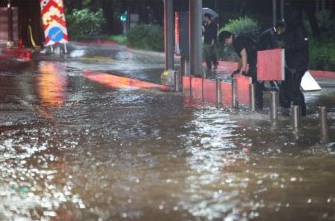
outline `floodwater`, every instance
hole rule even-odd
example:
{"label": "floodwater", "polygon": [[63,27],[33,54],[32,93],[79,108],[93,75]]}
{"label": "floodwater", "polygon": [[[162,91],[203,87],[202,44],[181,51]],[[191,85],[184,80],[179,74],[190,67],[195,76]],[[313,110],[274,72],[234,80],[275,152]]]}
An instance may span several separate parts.
{"label": "floodwater", "polygon": [[[136,89],[109,88],[84,78],[82,70],[96,70],[158,82],[163,66],[163,59],[133,53],[122,48],[96,49],[94,53],[81,59],[50,59],[41,58],[15,69],[11,65],[2,66],[0,74],[0,220],[102,221],[107,220],[143,220],[147,221],[168,220],[335,220],[335,86],[335,81],[321,81],[324,91],[306,94],[308,106],[308,117],[304,120],[301,132],[293,133],[290,117],[281,117],[277,127],[271,126],[268,114],[251,114],[247,111],[236,112],[224,109],[188,104],[182,94]],[[320,144],[317,108],[320,104],[328,107],[330,143]],[[93,57],[99,52],[99,57]]]}

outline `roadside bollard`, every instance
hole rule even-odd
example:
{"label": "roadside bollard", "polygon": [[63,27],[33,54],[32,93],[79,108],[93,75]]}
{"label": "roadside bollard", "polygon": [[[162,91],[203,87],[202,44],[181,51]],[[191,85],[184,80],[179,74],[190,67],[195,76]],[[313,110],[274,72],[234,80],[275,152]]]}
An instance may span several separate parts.
{"label": "roadside bollard", "polygon": [[279,99],[279,95],[277,91],[271,91],[270,94],[270,119],[272,123],[273,124],[277,124],[278,122],[278,107]]}
{"label": "roadside bollard", "polygon": [[232,108],[238,108],[237,95],[237,82],[235,78],[233,78],[232,81]]}
{"label": "roadside bollard", "polygon": [[221,88],[221,79],[216,79],[216,96],[217,106],[220,106],[221,104],[221,99],[222,95]]}
{"label": "roadside bollard", "polygon": [[175,71],[174,78],[175,92],[179,92],[180,90],[180,75],[177,71],[176,73]]}
{"label": "roadside bollard", "polygon": [[296,105],[293,105],[292,108],[292,114],[293,126],[295,130],[299,130],[301,127],[301,111],[300,106]]}
{"label": "roadside bollard", "polygon": [[250,111],[254,112],[255,110],[256,112],[256,88],[255,84],[250,84],[249,87],[249,107]]}
{"label": "roadside bollard", "polygon": [[322,106],[319,110],[320,127],[320,139],[321,143],[326,143],[330,140],[327,139],[329,138],[328,135],[327,117],[327,111],[326,107]]}

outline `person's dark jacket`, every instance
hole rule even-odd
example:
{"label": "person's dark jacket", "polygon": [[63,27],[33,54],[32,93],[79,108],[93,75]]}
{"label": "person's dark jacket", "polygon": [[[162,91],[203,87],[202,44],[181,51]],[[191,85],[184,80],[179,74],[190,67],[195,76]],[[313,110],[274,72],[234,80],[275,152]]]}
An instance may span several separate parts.
{"label": "person's dark jacket", "polygon": [[293,69],[299,72],[303,72],[307,71],[308,63],[308,37],[303,25],[302,20],[302,13],[300,9],[292,7],[285,12],[285,19],[287,26],[285,37],[285,54],[286,66],[291,69]]}
{"label": "person's dark jacket", "polygon": [[259,49],[260,50],[264,50],[273,49],[278,47],[278,34],[276,33],[274,28],[272,26],[272,28],[265,30],[260,36],[258,41]]}
{"label": "person's dark jacket", "polygon": [[217,39],[217,29],[218,29],[216,24],[213,20],[211,23],[207,24],[204,25],[205,30],[204,35],[204,43],[207,44],[211,44],[214,39],[214,43],[216,43]]}
{"label": "person's dark jacket", "polygon": [[240,58],[241,56],[240,54],[243,49],[246,49],[247,57],[247,63],[251,66],[252,66],[256,67],[257,63],[257,51],[259,47],[256,41],[253,39],[249,37],[242,35],[235,35],[237,34],[233,35],[233,48]]}

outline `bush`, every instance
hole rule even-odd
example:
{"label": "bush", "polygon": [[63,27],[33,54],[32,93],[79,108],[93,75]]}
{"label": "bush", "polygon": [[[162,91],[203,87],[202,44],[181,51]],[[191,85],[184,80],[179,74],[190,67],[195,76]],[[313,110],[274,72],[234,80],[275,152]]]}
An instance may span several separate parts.
{"label": "bush", "polygon": [[110,40],[117,42],[118,44],[125,45],[127,43],[127,39],[125,35],[113,35],[115,36],[111,36]]}
{"label": "bush", "polygon": [[316,70],[327,70],[334,71],[335,69],[335,42],[331,39],[330,39],[326,41],[325,40],[318,42],[312,39],[310,42],[309,49],[309,69]]}
{"label": "bush", "polygon": [[330,19],[331,14],[329,10],[324,10],[317,13],[316,16],[321,33],[325,33],[327,36],[332,37],[334,33],[335,23],[335,19]]}
{"label": "bush", "polygon": [[104,35],[100,36],[99,40],[106,40],[113,41],[121,45],[126,45],[127,41],[127,39],[125,35]]}
{"label": "bush", "polygon": [[164,51],[164,32],[162,27],[157,25],[137,25],[127,32],[127,45],[134,48],[147,50],[160,51]]}
{"label": "bush", "polygon": [[[256,39],[259,33],[259,29],[258,22],[246,16],[245,17],[241,17],[236,19],[231,20],[225,25],[220,29],[218,34],[225,30],[230,32],[233,33],[245,35],[253,38]],[[224,47],[224,45],[220,43],[218,43],[217,50],[218,57],[223,60],[236,61],[236,55],[232,48],[230,47]]]}
{"label": "bush", "polygon": [[[330,11],[326,10],[322,10],[324,11],[321,11],[316,14],[316,18],[319,26],[320,32],[322,37],[328,37],[330,38],[334,36],[335,24],[335,18],[331,19],[330,18]],[[305,26],[307,32],[310,37],[312,36],[312,32],[310,24],[308,20],[309,19],[304,19],[303,24],[304,22],[304,28]]]}
{"label": "bush", "polygon": [[229,22],[224,26],[220,29],[219,33],[224,30],[229,31],[233,33],[246,35],[252,37],[256,39],[257,38],[259,33],[259,29],[258,22],[246,16],[245,17],[241,17],[233,20],[229,20]]}
{"label": "bush", "polygon": [[68,15],[66,19],[67,19],[69,35],[71,39],[80,40],[89,40],[94,39],[94,38],[102,33],[102,29],[105,24],[105,20],[103,16],[103,12],[102,9],[97,10],[99,11],[93,12],[89,11],[88,9],[84,9],[80,10],[75,9]]}
{"label": "bush", "polygon": [[334,34],[335,24],[335,19],[330,20],[330,11],[323,10],[317,13],[316,16],[317,20],[320,30],[321,34],[321,38],[318,40],[313,37],[309,21],[305,19],[304,21],[304,25],[309,36],[310,41],[309,42],[309,69],[316,70],[326,70],[335,71],[335,43],[333,38]]}

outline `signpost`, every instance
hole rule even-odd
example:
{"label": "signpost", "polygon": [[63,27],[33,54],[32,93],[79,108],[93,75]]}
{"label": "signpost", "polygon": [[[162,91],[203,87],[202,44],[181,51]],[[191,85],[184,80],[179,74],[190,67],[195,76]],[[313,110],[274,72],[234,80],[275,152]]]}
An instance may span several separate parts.
{"label": "signpost", "polygon": [[67,53],[66,43],[68,43],[68,36],[65,18],[64,11],[63,0],[40,0],[41,12],[42,18],[45,37],[45,45],[47,46],[51,46],[51,47],[56,44],[64,44],[64,52]]}

